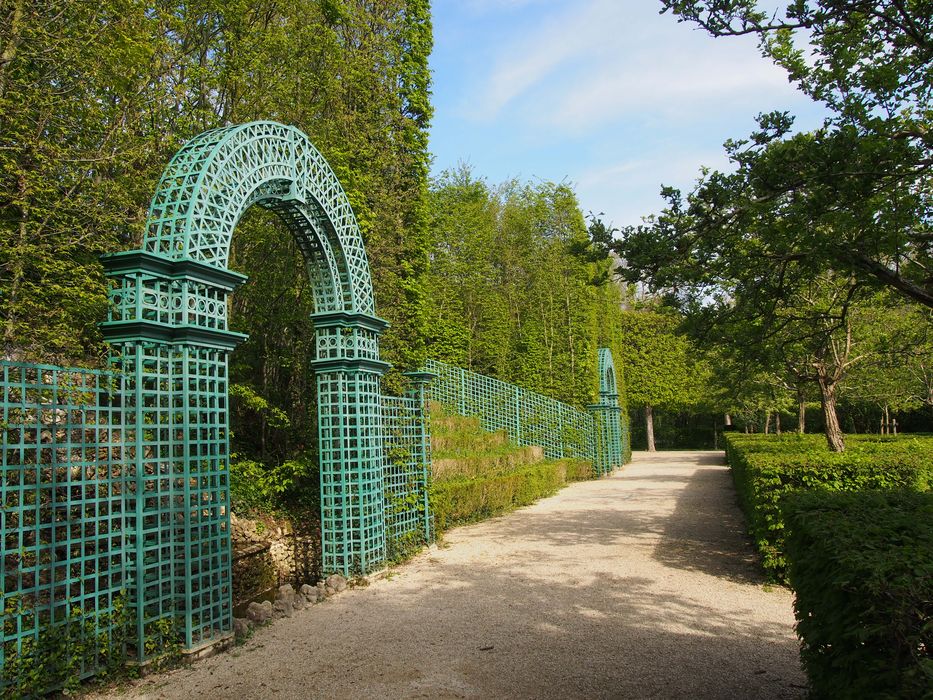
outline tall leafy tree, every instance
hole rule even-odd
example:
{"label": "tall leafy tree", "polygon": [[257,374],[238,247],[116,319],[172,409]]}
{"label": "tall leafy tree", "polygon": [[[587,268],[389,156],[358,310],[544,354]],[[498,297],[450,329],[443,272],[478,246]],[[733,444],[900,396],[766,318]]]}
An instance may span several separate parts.
{"label": "tall leafy tree", "polygon": [[888,287],[917,302],[933,307],[933,235],[931,231],[933,159],[933,4],[928,0],[823,0],[788,3],[783,12],[763,8],[756,0],[661,0],[664,11],[674,11],[681,20],[696,23],[715,36],[758,35],[762,52],[788,71],[789,79],[831,112],[823,127],[811,133],[791,135],[792,118],[784,112],[760,116],[760,129],[748,139],[727,143],[727,152],[736,169],[732,174],[708,172],[685,203],[676,192],[668,191],[670,213],[682,219],[678,229],[652,233],[650,226],[632,239],[630,254],[643,257],[649,246],[659,257],[655,270],[681,264],[689,268],[732,254],[733,241],[749,236],[749,228],[757,229],[757,254],[778,266],[789,260],[803,261],[815,271],[832,270],[837,274]]}
{"label": "tall leafy tree", "polygon": [[580,406],[592,402],[597,386],[596,348],[615,344],[622,299],[618,286],[606,282],[611,264],[606,250],[602,255],[591,255],[589,233],[574,193],[564,185],[549,183],[526,185],[513,181],[493,188],[463,167],[438,178],[432,193],[432,228],[435,233],[430,274],[430,347],[437,358],[506,380]]}
{"label": "tall leafy tree", "polygon": [[[401,370],[416,366],[424,356],[427,265],[428,261],[427,132],[432,112],[428,60],[433,40],[428,0],[297,0],[286,5],[274,0],[200,0],[188,3],[105,0],[100,3],[9,0],[0,4],[0,303],[4,357],[96,365],[107,359],[96,325],[106,310],[105,285],[97,259],[100,253],[139,246],[149,200],[164,165],[181,144],[205,129],[257,119],[274,119],[302,128],[333,166],[354,207],[366,240],[379,311],[392,323],[382,343],[383,356]],[[309,364],[313,329],[307,316],[313,309],[298,251],[276,218],[250,211],[236,231],[231,264],[253,277],[248,287],[233,298],[232,324],[252,337],[231,362],[238,448],[274,461],[308,450],[314,400]]]}
{"label": "tall leafy tree", "polygon": [[654,411],[660,408],[678,410],[697,404],[700,392],[701,378],[690,344],[685,336],[677,332],[680,319],[673,313],[650,309],[624,311],[622,316],[621,329],[622,350],[621,362],[627,383],[627,399],[629,406],[644,411],[646,426],[647,450],[656,451],[654,435]]}

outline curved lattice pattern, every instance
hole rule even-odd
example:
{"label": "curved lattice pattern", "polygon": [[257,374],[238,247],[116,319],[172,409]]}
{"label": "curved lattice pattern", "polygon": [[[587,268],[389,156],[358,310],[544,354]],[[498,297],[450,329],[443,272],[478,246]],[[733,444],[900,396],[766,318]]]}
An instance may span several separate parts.
{"label": "curved lattice pattern", "polygon": [[143,250],[105,256],[104,263],[111,281],[111,311],[101,330],[116,349],[121,373],[131,391],[125,399],[134,442],[125,474],[132,487],[126,494],[127,529],[134,534],[126,565],[129,609],[137,621],[137,657],[144,659],[154,626],[167,618],[177,621],[184,646],[191,650],[223,639],[231,630],[227,382],[228,354],[244,336],[227,330],[226,299],[245,278],[226,269],[233,231],[245,211],[256,203],[276,212],[291,230],[305,258],[315,302],[315,336],[322,516],[322,558],[325,572],[364,573],[381,564],[386,554],[383,423],[379,377],[388,365],[379,361],[378,337],[387,324],[375,316],[370,271],[358,225],[346,195],[325,159],[297,128],[269,122],[256,122],[204,132],[183,146],[165,169],[150,207]]}
{"label": "curved lattice pattern", "polygon": [[272,122],[256,122],[206,131],[181,147],[164,172],[151,203],[143,249],[175,259],[191,259],[225,269],[234,228],[246,209],[256,202],[278,212],[292,229],[307,260],[318,312],[339,311],[374,314],[374,306],[369,266],[358,225],[347,196],[326,160],[299,129]]}
{"label": "curved lattice pattern", "polygon": [[616,374],[612,354],[610,348],[600,348],[598,351],[598,367],[600,379],[600,395],[601,399],[615,400],[618,403],[619,394],[617,386]]}
{"label": "curved lattice pattern", "polygon": [[[379,378],[388,366],[379,360],[379,337],[387,324],[375,316],[370,273],[360,233],[347,197],[326,161],[299,130],[281,124],[259,122],[205,132],[185,145],[166,168],[152,202],[143,249],[102,257],[110,285],[110,312],[100,328],[114,349],[111,373],[0,362],[0,490],[2,530],[0,570],[5,592],[0,639],[0,667],[62,633],[76,633],[89,651],[78,670],[87,676],[98,668],[101,644],[113,644],[141,662],[177,641],[191,652],[232,638],[231,559],[228,465],[228,353],[245,337],[227,330],[227,298],[246,277],[225,269],[233,230],[245,210],[256,203],[275,211],[291,229],[306,259],[314,296],[323,562],[324,572],[365,573],[430,537],[427,480],[430,451],[424,409],[424,388],[431,375],[414,372],[406,398],[383,397]],[[8,691],[12,679],[2,676],[0,692]]]}

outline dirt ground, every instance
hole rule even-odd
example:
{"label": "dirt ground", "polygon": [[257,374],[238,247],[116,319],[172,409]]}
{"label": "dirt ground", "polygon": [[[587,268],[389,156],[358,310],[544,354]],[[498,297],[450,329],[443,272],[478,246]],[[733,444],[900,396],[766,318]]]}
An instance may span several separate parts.
{"label": "dirt ground", "polygon": [[355,588],[259,630],[243,645],[190,667],[142,680],[106,697],[235,699],[302,698],[797,698],[805,695],[805,680],[799,668],[790,592],[765,586],[755,566],[728,472],[719,452],[636,453],[634,463],[604,479],[572,485],[553,497],[508,515],[446,533],[443,542],[365,588]]}

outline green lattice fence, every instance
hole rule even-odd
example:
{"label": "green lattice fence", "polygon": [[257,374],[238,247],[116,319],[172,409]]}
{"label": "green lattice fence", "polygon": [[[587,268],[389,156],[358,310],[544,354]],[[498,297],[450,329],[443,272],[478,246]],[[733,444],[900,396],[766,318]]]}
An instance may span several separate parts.
{"label": "green lattice fence", "polygon": [[[151,202],[142,249],[102,257],[110,285],[110,311],[100,330],[113,349],[113,373],[7,364],[3,367],[3,571],[5,587],[2,648],[5,673],[19,651],[58,626],[69,627],[78,612],[89,634],[107,633],[122,598],[126,656],[143,662],[176,643],[191,652],[232,638],[227,359],[244,336],[227,330],[227,300],[245,277],[226,269],[233,231],[244,212],[255,204],[275,211],[290,229],[305,258],[314,302],[323,565],[324,572],[366,573],[384,564],[387,550],[417,533],[427,539],[424,474],[428,458],[426,425],[412,423],[418,409],[423,416],[423,378],[414,377],[413,395],[383,402],[379,379],[389,366],[379,358],[379,337],[388,324],[376,316],[368,259],[350,202],[327,161],[300,130],[272,122],[254,122],[207,131],[188,141],[167,165]],[[92,673],[99,660],[89,659],[80,673]],[[385,444],[389,443],[399,458],[387,462]]]}
{"label": "green lattice fence", "polygon": [[[4,587],[0,664],[5,670],[17,660],[44,651],[44,638],[67,627],[72,642],[95,642],[87,647],[100,650],[100,643],[122,646],[123,633],[120,598],[125,590],[127,577],[125,496],[127,488],[124,417],[119,392],[120,379],[114,373],[4,362],[0,364],[0,402],[2,409],[2,482],[0,486],[2,537],[0,564]],[[95,650],[77,658],[79,676],[93,675],[102,659]],[[95,640],[79,639],[93,634]]]}
{"label": "green lattice fence", "polygon": [[385,456],[384,469],[386,553],[390,561],[406,555],[432,539],[428,492],[431,463],[430,429],[427,413],[425,389],[434,376],[428,373],[408,372],[409,387],[405,397],[382,396],[382,407],[384,451]]}
{"label": "green lattice fence", "polygon": [[593,461],[596,448],[596,422],[593,416],[564,403],[508,383],[429,358],[425,369],[437,375],[430,388],[431,398],[459,414],[480,416],[483,429],[491,431],[505,430],[513,442],[520,445],[537,445],[543,448],[546,456],[554,459],[566,457],[582,458]]}

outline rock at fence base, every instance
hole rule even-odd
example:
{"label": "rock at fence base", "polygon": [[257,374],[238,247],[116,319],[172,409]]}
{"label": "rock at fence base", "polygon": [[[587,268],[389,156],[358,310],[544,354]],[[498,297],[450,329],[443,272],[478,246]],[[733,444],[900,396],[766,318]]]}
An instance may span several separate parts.
{"label": "rock at fence base", "polygon": [[347,587],[347,581],[343,576],[338,574],[333,574],[326,579],[326,586],[332,589],[336,592],[341,592]]}
{"label": "rock at fence base", "polygon": [[317,587],[312,586],[308,584],[303,584],[300,589],[300,595],[309,603],[317,603],[320,599],[321,596],[320,591]]}
{"label": "rock at fence base", "polygon": [[273,610],[277,616],[286,617],[291,617],[293,613],[293,607],[292,602],[279,599],[273,604]]}
{"label": "rock at fence base", "polygon": [[293,588],[290,584],[285,584],[279,587],[276,599],[290,603],[293,603],[295,596],[295,592]]}
{"label": "rock at fence base", "polygon": [[246,635],[251,628],[250,620],[246,618],[234,618],[233,623],[233,629],[236,637],[240,638]]}
{"label": "rock at fence base", "polygon": [[305,608],[308,604],[306,600],[303,596],[296,595],[292,602],[292,605],[295,610],[300,610]]}
{"label": "rock at fence base", "polygon": [[266,622],[272,618],[273,612],[273,607],[271,602],[267,600],[261,603],[253,602],[250,603],[247,609],[247,617],[254,622],[261,624]]}

